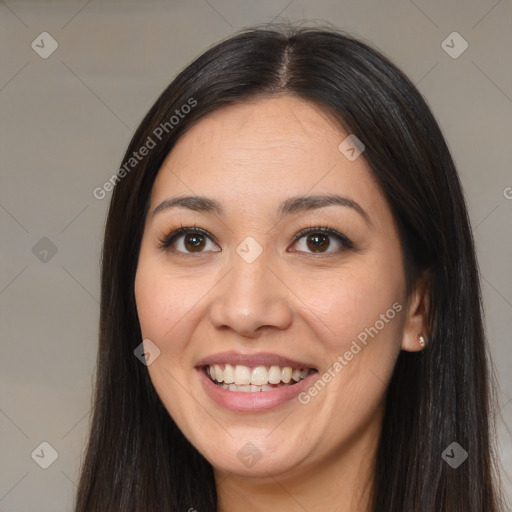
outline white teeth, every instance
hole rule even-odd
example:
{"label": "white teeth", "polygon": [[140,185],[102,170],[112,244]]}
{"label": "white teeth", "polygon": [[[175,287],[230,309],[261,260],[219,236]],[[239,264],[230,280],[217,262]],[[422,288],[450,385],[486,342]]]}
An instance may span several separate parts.
{"label": "white teeth", "polygon": [[281,380],[281,376],[282,372],[279,366],[273,366],[269,368],[268,377],[268,382],[272,384],[278,384]]}
{"label": "white teeth", "polygon": [[226,364],[224,370],[224,381],[227,385],[228,384],[234,383],[234,370],[232,366],[228,364]]}
{"label": "white teeth", "polygon": [[291,376],[294,381],[297,382],[300,380],[301,376],[301,371],[297,369],[294,369]]}
{"label": "white teeth", "polygon": [[290,367],[280,367],[276,365],[268,367],[262,366],[251,368],[241,365],[232,366],[226,363],[223,370],[219,364],[218,364],[214,364],[206,367],[206,371],[210,378],[220,384],[224,389],[228,389],[232,391],[253,392],[265,391],[275,389],[272,385],[280,387],[289,383],[293,384],[305,378],[309,373],[309,369],[293,369]]}
{"label": "white teeth", "polygon": [[[246,385],[238,386],[235,384],[230,384],[221,383],[219,386],[230,391],[241,392],[257,392],[268,391],[276,389],[270,385],[266,384],[261,386],[255,385]],[[285,386],[284,384],[281,386]]]}
{"label": "white teeth", "polygon": [[260,386],[267,383],[268,381],[268,373],[265,367],[261,366],[254,368],[251,374],[251,384],[255,385]]}
{"label": "white teeth", "polygon": [[220,367],[220,366],[216,364],[213,368],[215,377],[218,382],[222,382],[223,378],[223,372]]}
{"label": "white teeth", "polygon": [[246,385],[250,384],[251,380],[251,373],[249,367],[237,365],[234,371],[234,382],[237,386]]}
{"label": "white teeth", "polygon": [[291,379],[292,375],[292,369],[289,367],[283,367],[282,370],[281,380],[285,383],[289,383]]}

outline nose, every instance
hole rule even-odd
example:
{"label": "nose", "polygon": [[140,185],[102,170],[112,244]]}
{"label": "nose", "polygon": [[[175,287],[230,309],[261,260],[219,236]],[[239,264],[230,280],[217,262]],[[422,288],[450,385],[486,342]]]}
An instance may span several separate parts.
{"label": "nose", "polygon": [[232,268],[216,288],[216,294],[212,301],[210,309],[210,320],[216,329],[229,329],[244,337],[255,338],[261,336],[262,331],[274,328],[280,330],[286,329],[293,321],[293,312],[288,301],[292,294],[281,276],[269,267],[267,259],[263,254],[250,264],[235,254]]}

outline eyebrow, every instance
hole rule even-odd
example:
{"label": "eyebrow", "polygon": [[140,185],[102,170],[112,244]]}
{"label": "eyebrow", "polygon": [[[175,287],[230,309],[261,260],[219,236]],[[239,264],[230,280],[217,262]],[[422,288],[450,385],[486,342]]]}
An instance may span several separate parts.
{"label": "eyebrow", "polygon": [[[299,196],[289,198],[282,202],[279,207],[278,212],[280,219],[288,215],[304,211],[312,210],[334,205],[346,207],[350,208],[358,213],[363,217],[367,224],[372,225],[371,219],[364,209],[355,201],[346,197],[334,194],[327,195]],[[153,211],[151,215],[153,217],[160,212],[176,207],[180,207],[199,212],[211,213],[222,217],[224,210],[222,205],[216,200],[202,196],[192,195],[194,196],[180,196],[166,199],[157,206]]]}

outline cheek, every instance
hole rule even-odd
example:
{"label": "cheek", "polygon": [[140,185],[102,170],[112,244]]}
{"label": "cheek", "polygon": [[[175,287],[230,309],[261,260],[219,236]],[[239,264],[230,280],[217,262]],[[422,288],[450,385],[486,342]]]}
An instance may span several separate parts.
{"label": "cheek", "polygon": [[158,394],[173,417],[179,412],[179,406],[175,411],[176,405],[180,403],[180,386],[176,383],[183,380],[183,360],[190,337],[187,327],[190,323],[190,309],[188,297],[183,296],[184,287],[180,287],[180,281],[166,274],[164,266],[157,260],[149,258],[140,260],[135,280],[135,297],[141,332],[143,339],[149,339],[160,349],[160,354],[148,368],[149,375]]}
{"label": "cheek", "polygon": [[[316,337],[322,341],[325,358],[324,379],[328,391],[316,404],[336,425],[338,420],[355,428],[358,421],[365,421],[377,410],[399,354],[404,311],[403,299],[404,287],[400,255],[390,253],[387,258],[376,256],[365,263],[349,265],[332,279],[324,279],[315,286],[308,286],[309,292],[304,301],[315,311],[315,316],[309,316],[309,325],[315,325]],[[310,391],[311,400],[316,400],[317,390],[324,389],[321,383]],[[304,400],[310,399],[305,395]]]}
{"label": "cheek", "polygon": [[186,338],[182,332],[186,325],[187,314],[193,307],[194,299],[193,280],[189,281],[187,287],[182,281],[166,274],[158,263],[149,261],[138,266],[135,282],[135,295],[138,315],[143,338],[150,338],[166,356],[177,356],[182,349],[182,345],[186,343]]}
{"label": "cheek", "polygon": [[[390,329],[391,325],[398,327],[396,305],[394,310],[393,304],[402,300],[402,285],[400,272],[393,268],[379,265],[366,265],[358,268],[354,267],[346,270],[329,279],[321,279],[304,287],[301,297],[314,314],[310,321],[318,328],[317,336],[323,340],[331,353],[342,350],[361,334],[377,322],[377,328],[383,334],[392,330],[396,333],[397,329]],[[381,315],[386,317],[381,321]]]}
{"label": "cheek", "polygon": [[148,338],[159,347],[162,357],[158,359],[159,364],[181,369],[183,365],[189,365],[191,361],[197,354],[193,353],[194,347],[191,341],[198,326],[207,314],[205,308],[208,303],[208,291],[215,287],[219,280],[219,276],[215,273],[202,273],[192,268],[185,270],[173,271],[164,257],[159,256],[140,258],[135,280],[135,295],[138,315],[143,339]]}
{"label": "cheek", "polygon": [[300,398],[302,404],[310,403],[315,416],[330,420],[324,433],[331,441],[358,431],[380,411],[384,394],[400,350],[400,336],[403,319],[403,310],[400,280],[390,272],[382,272],[382,268],[376,267],[371,269],[367,267],[360,271],[345,272],[332,281],[324,283],[324,293],[310,291],[305,303],[312,306],[316,316],[309,316],[308,324],[315,326],[316,336],[322,342],[325,365],[319,378],[322,382],[313,384]]}

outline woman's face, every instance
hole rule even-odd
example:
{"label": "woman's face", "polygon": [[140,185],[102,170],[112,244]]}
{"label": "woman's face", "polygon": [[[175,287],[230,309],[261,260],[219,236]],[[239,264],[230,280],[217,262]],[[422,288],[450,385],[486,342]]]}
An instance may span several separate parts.
{"label": "woman's face", "polygon": [[[203,118],[180,139],[162,166],[154,184],[140,252],[135,285],[136,303],[146,350],[154,355],[148,366],[150,378],[165,407],[184,434],[218,471],[242,475],[291,474],[332,464],[356,450],[360,453],[374,448],[380,428],[384,393],[400,349],[415,350],[415,337],[421,330],[420,321],[406,303],[405,282],[400,242],[392,215],[366,164],[350,140],[339,146],[348,137],[321,108],[298,98],[282,95],[224,107]],[[163,238],[181,226],[192,228],[161,247]],[[172,205],[166,201],[186,196],[192,198]],[[214,383],[209,375],[225,384]],[[320,231],[330,227],[334,233]]]}

